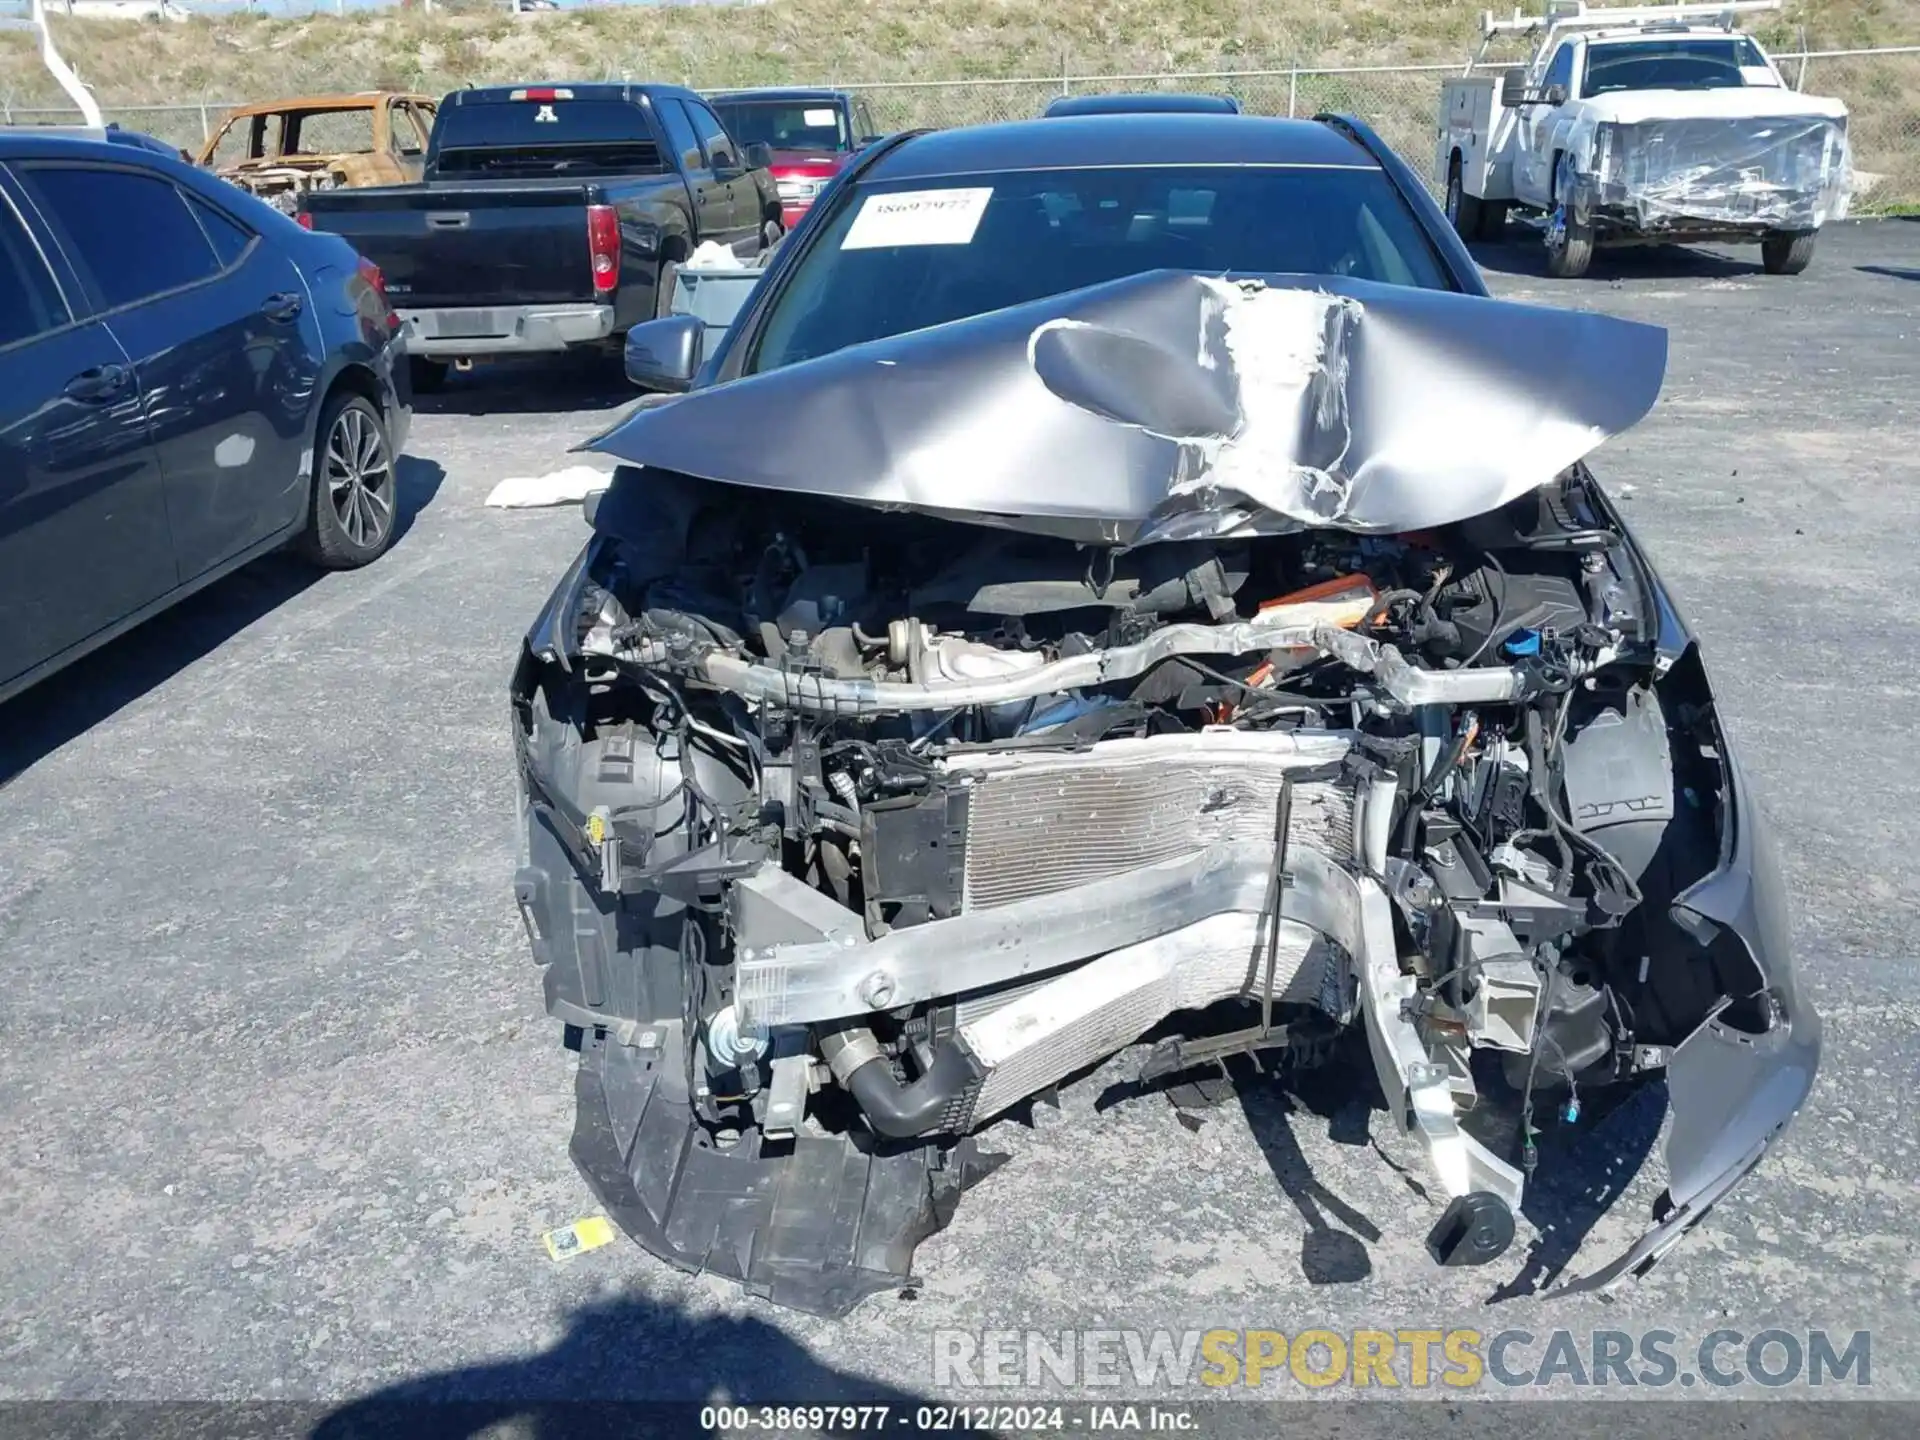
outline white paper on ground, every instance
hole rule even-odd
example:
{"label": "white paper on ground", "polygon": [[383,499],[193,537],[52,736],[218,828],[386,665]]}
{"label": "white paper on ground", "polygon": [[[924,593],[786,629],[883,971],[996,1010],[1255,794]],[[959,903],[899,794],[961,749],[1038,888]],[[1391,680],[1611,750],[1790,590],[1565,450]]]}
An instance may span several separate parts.
{"label": "white paper on ground", "polygon": [[488,506],[499,508],[533,508],[580,503],[590,492],[607,489],[613,479],[610,472],[582,464],[537,476],[510,477],[496,485],[483,502]]}
{"label": "white paper on ground", "polygon": [[913,191],[871,196],[864,203],[842,243],[842,250],[927,245],[962,245],[970,243],[993,192],[991,187]]}

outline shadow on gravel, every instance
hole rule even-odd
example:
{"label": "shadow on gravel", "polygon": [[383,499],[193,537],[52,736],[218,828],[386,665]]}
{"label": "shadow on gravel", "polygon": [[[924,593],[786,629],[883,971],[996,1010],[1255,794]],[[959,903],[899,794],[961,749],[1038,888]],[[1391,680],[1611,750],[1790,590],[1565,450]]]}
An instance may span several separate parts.
{"label": "shadow on gravel", "polygon": [[1857,271],[1895,279],[1911,281],[1920,281],[1920,268],[1897,267],[1873,264],[1855,266]]}
{"label": "shadow on gravel", "polygon": [[[511,1434],[518,1440],[558,1440],[615,1435],[705,1436],[725,1432],[700,1422],[706,1405],[890,1407],[889,1429],[907,1423],[924,1398],[825,1365],[780,1330],[754,1317],[693,1316],[676,1306],[636,1296],[589,1305],[572,1316],[565,1335],[550,1349],[531,1356],[443,1371],[404,1381],[342,1405],[325,1416],[311,1431],[311,1440],[438,1440]],[[878,1429],[872,1423],[835,1429]]]}
{"label": "shadow on gravel", "polygon": [[[1301,1274],[1312,1285],[1338,1285],[1362,1282],[1374,1272],[1368,1247],[1382,1239],[1381,1229],[1319,1180],[1296,1137],[1296,1126],[1324,1124],[1334,1144],[1373,1149],[1376,1159],[1431,1208],[1427,1220],[1400,1219],[1399,1224],[1438,1222],[1447,1199],[1423,1168],[1407,1168],[1386,1153],[1375,1137],[1375,1125],[1391,1124],[1364,1040],[1351,1032],[1340,1039],[1326,1063],[1305,1069],[1263,1072],[1244,1056],[1164,1082],[1122,1082],[1109,1086],[1096,1101],[1096,1112],[1157,1093],[1175,1105],[1188,1129],[1200,1129],[1210,1109],[1236,1097],[1279,1187],[1306,1226],[1301,1255]],[[1536,1233],[1524,1250],[1512,1249],[1486,1267],[1491,1303],[1538,1293],[1562,1278],[1593,1228],[1639,1174],[1661,1130],[1667,1106],[1664,1082],[1629,1091],[1583,1095],[1588,1114],[1578,1126],[1562,1125],[1550,1097],[1536,1101],[1539,1166],[1528,1183],[1520,1211]],[[1499,1154],[1510,1155],[1517,1137],[1482,1126],[1478,1138]],[[1608,1253],[1587,1257],[1589,1270],[1614,1257]],[[1517,1111],[1517,1099],[1503,1094],[1499,1109]],[[1477,1076],[1490,1096],[1498,1078]]]}
{"label": "shadow on gravel", "polygon": [[[1578,1129],[1551,1129],[1541,1136],[1538,1168],[1529,1183],[1520,1210],[1538,1234],[1528,1248],[1519,1271],[1489,1296],[1490,1304],[1537,1294],[1561,1280],[1579,1278],[1565,1273],[1597,1222],[1617,1202],[1641,1171],[1661,1132],[1667,1108],[1665,1082],[1655,1082],[1622,1096],[1610,1111],[1596,1107]],[[1588,1256],[1583,1271],[1596,1270],[1615,1257],[1611,1251]]]}
{"label": "shadow on gravel", "polygon": [[449,373],[442,388],[432,391],[415,390],[414,404],[417,415],[483,416],[610,410],[633,402],[643,393],[626,379],[620,358],[600,354],[572,353],[478,364],[469,373]]}
{"label": "shadow on gravel", "polygon": [[[35,685],[0,708],[0,788],[52,752],[104,720],[319,581],[326,573],[296,554],[282,551],[263,557],[198,592]],[[445,476],[439,463],[405,454],[397,464],[396,546],[403,544],[415,517],[433,501]]]}
{"label": "shadow on gravel", "polygon": [[[1715,278],[1765,275],[1757,247],[1751,247],[1751,261],[1683,246],[1624,246],[1596,248],[1591,266],[1583,281],[1598,282],[1632,279]],[[1499,242],[1470,244],[1469,249],[1483,270],[1523,277],[1548,278],[1544,243],[1528,232],[1518,232]]]}
{"label": "shadow on gravel", "polygon": [[1277,1182],[1308,1228],[1301,1244],[1302,1275],[1314,1285],[1356,1284],[1373,1273],[1367,1245],[1381,1240],[1380,1228],[1325,1186],[1314,1173],[1295,1137],[1294,1124],[1326,1120],[1329,1137],[1338,1144],[1365,1148],[1370,1142],[1370,1109],[1363,1090],[1337,1080],[1323,1067],[1294,1076],[1288,1087],[1245,1085],[1240,1090],[1241,1104],[1252,1133]]}

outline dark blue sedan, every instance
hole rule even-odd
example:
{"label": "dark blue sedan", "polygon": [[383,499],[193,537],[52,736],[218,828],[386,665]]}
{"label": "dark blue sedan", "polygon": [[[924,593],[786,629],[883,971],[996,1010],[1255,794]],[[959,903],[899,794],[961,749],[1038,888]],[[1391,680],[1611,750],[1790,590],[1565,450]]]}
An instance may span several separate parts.
{"label": "dark blue sedan", "polygon": [[79,138],[0,138],[0,700],[263,553],[295,542],[320,565],[341,569],[370,563],[392,543],[396,519],[395,467],[411,417],[403,349],[378,271],[339,238],[308,232],[255,199],[169,156],[131,145]]}

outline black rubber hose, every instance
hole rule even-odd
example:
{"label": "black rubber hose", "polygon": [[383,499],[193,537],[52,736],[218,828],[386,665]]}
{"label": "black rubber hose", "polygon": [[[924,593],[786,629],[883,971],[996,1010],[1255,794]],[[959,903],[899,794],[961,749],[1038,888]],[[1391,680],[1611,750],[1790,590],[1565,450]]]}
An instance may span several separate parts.
{"label": "black rubber hose", "polygon": [[1460,762],[1477,729],[1477,714],[1469,709],[1461,714],[1456,732],[1447,745],[1436,757],[1433,767],[1409,801],[1403,816],[1397,844],[1398,853],[1404,856],[1411,852],[1420,815]]}
{"label": "black rubber hose", "polygon": [[[844,1075],[835,1058],[856,1047],[856,1030],[823,1033],[820,1037],[821,1053],[877,1133],[892,1138],[911,1138],[934,1128],[953,1104],[980,1080],[984,1072],[977,1061],[954,1040],[945,1041],[934,1051],[932,1064],[914,1083],[902,1085],[883,1056],[876,1053]],[[871,1045],[870,1034],[862,1037]]]}

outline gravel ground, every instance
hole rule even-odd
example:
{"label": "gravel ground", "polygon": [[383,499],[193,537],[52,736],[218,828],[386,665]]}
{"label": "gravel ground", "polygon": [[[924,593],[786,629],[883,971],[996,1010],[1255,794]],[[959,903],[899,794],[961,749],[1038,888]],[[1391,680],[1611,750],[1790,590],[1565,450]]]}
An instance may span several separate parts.
{"label": "gravel ground", "polygon": [[[991,1139],[1013,1157],[919,1253],[917,1298],[883,1296],[838,1323],[753,1307],[724,1283],[681,1276],[624,1241],[556,1265],[538,1237],[592,1209],[568,1158],[572,1061],[548,1020],[508,890],[515,842],[504,690],[516,639],[584,534],[576,511],[490,512],[480,501],[499,478],[554,469],[631,394],[604,370],[482,372],[421,408],[403,481],[410,523],[391,554],[365,572],[314,577],[290,559],[260,562],[0,711],[0,949],[8,959],[0,1042],[0,1397],[353,1399],[416,1380],[421,1393],[793,1398],[934,1394],[931,1331],[996,1326],[1559,1328],[1873,1328],[1872,1394],[1915,1396],[1920,1172],[1914,1102],[1920,1007],[1910,990],[1920,888],[1914,610],[1920,221],[1836,226],[1805,277],[1764,277],[1751,250],[1604,254],[1586,281],[1545,280],[1528,246],[1483,253],[1497,293],[1660,322],[1672,328],[1671,372],[1657,412],[1596,461],[1702,634],[1731,725],[1783,841],[1807,989],[1828,1022],[1825,1065],[1814,1096],[1778,1152],[1662,1267],[1617,1300],[1486,1299],[1537,1259],[1551,1269],[1591,1224],[1576,1274],[1627,1244],[1660,1187],[1657,1096],[1604,1121],[1559,1185],[1541,1184],[1515,1250],[1491,1271],[1436,1271],[1421,1248],[1437,1210],[1386,1162],[1411,1157],[1350,1083],[1229,1102],[1193,1131],[1158,1097],[1092,1112],[1117,1063]],[[1595,1225],[1587,1194],[1619,1177],[1627,1196]]]}

